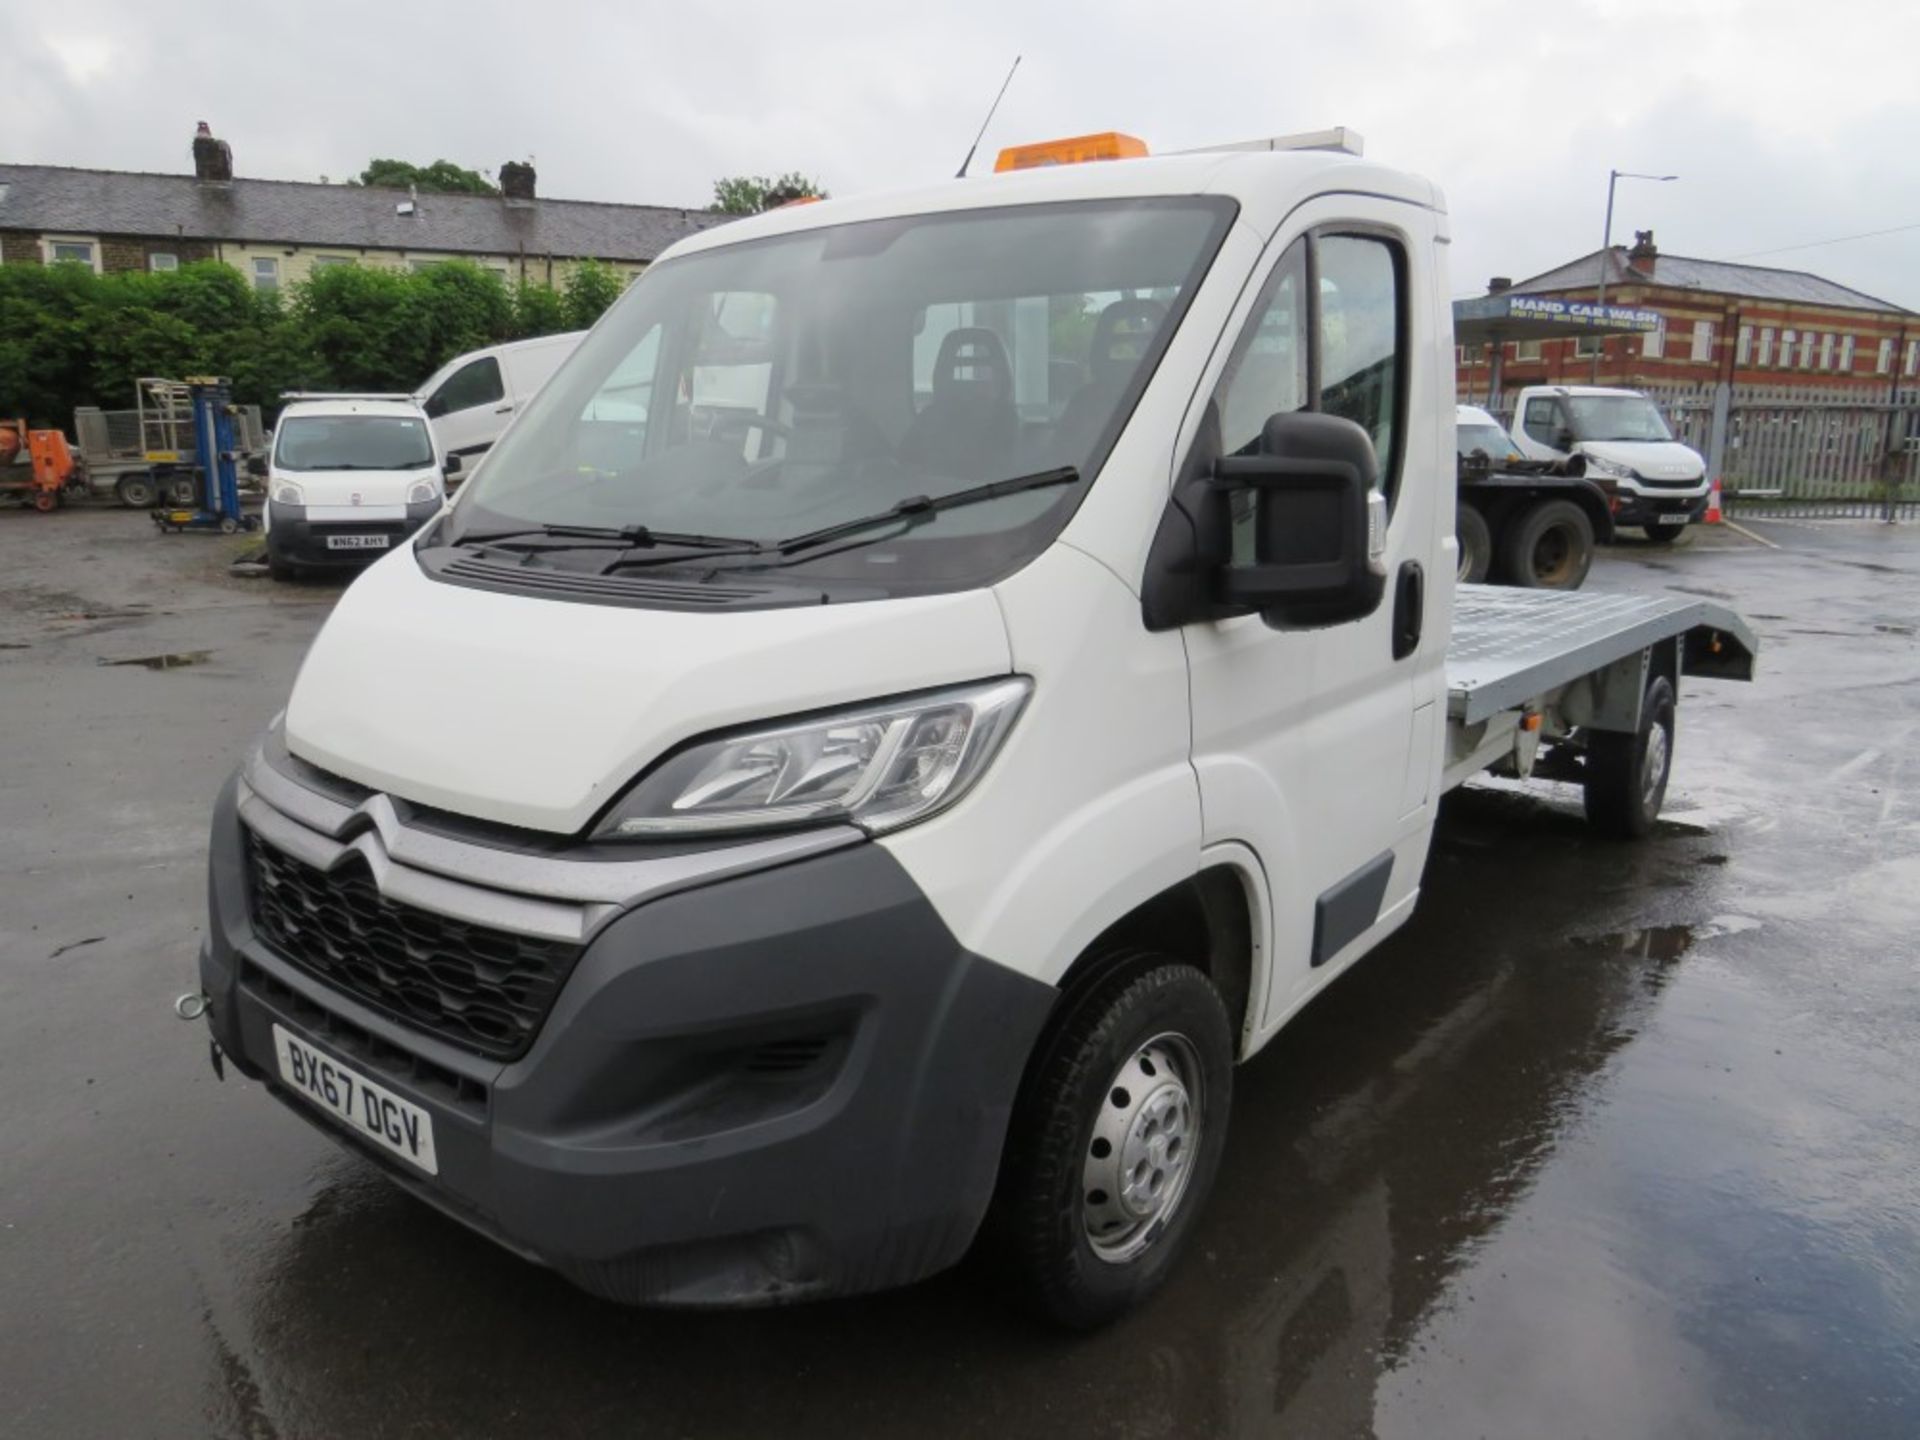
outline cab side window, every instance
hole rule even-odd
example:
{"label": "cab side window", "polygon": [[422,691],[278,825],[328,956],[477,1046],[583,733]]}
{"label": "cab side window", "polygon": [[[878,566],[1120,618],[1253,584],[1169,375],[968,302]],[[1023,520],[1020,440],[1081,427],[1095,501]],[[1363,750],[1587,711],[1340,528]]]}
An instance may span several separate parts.
{"label": "cab side window", "polygon": [[1550,448],[1557,448],[1559,425],[1554,401],[1547,397],[1537,397],[1529,400],[1525,410],[1523,426],[1526,434],[1535,441]]}
{"label": "cab side window", "polygon": [[500,367],[496,359],[490,356],[474,360],[453,373],[426,402],[424,408],[430,419],[503,400],[505,393]]}
{"label": "cab side window", "polygon": [[1315,338],[1319,384],[1318,409],[1354,421],[1373,438],[1381,488],[1391,503],[1397,489],[1397,439],[1403,371],[1400,358],[1403,302],[1400,277],[1403,272],[1397,247],[1376,236],[1331,234],[1316,241],[1319,312]]}

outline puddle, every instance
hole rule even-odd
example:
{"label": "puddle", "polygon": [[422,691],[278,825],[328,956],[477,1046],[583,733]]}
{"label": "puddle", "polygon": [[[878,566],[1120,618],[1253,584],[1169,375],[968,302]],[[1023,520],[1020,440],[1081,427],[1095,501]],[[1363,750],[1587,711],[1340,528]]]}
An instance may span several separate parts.
{"label": "puddle", "polygon": [[1694,864],[1702,866],[1724,866],[1728,864],[1730,857],[1723,853],[1714,853],[1698,857],[1694,860]]}
{"label": "puddle", "polygon": [[0,642],[0,650],[23,650],[31,647],[28,642]]}
{"label": "puddle", "polygon": [[1874,626],[1876,632],[1902,636],[1914,636],[1915,630],[1914,626],[1882,623]]}
{"label": "puddle", "polygon": [[139,666],[156,671],[187,667],[200,664],[208,660],[213,652],[209,650],[174,652],[121,659],[99,659],[97,663],[102,666]]}
{"label": "puddle", "polygon": [[1677,959],[1691,948],[1695,940],[1695,928],[1689,924],[1647,927],[1588,937],[1576,937],[1572,942],[1577,948],[1665,961]]}

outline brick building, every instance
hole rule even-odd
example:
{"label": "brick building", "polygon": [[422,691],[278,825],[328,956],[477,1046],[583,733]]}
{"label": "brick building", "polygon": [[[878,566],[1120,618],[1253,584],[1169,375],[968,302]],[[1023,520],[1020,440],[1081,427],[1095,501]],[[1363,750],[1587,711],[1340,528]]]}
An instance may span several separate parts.
{"label": "brick building", "polygon": [[346,185],[234,178],[229,147],[202,126],[193,143],[194,173],[175,175],[0,163],[0,263],[79,261],[99,272],[172,269],[191,261],[215,259],[234,265],[261,291],[298,283],[319,266],[353,263],[414,270],[451,259],[469,260],[505,279],[555,284],[583,259],[596,259],[634,276],[675,240],[729,218],[698,210],[538,198],[533,166],[514,162],[500,167],[500,196],[429,194]]}
{"label": "brick building", "polygon": [[[1615,385],[1638,388],[1727,383],[1826,392],[1857,390],[1864,399],[1911,385],[1920,371],[1920,314],[1805,272],[1660,254],[1651,231],[1644,231],[1631,247],[1616,246],[1605,252],[1607,305],[1657,312],[1665,323],[1650,334],[1505,342],[1499,387],[1507,394],[1525,385],[1551,383]],[[1495,279],[1488,292],[1590,302],[1596,298],[1602,254],[1598,251],[1517,284]],[[1459,393],[1485,393],[1491,356],[1483,349],[1471,354],[1457,351]]]}

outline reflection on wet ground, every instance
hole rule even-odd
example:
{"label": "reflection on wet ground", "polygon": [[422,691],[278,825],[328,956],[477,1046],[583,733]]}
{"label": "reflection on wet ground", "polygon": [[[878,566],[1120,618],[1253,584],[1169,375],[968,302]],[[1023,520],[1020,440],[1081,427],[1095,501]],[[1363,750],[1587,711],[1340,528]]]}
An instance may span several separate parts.
{"label": "reflection on wet ground", "polygon": [[[282,697],[319,607],[206,612],[144,642],[154,655],[217,646],[223,675],[257,677],[257,703],[207,708],[203,686],[156,685],[50,643],[6,663],[39,668],[25,696],[85,725],[17,724],[48,764],[15,768],[8,802],[46,818],[31,850],[0,851],[0,924],[25,937],[0,968],[0,1083],[27,1099],[0,1116],[0,1394],[8,1433],[266,1436],[834,1435],[1920,1436],[1920,986],[1915,985],[1920,856],[1914,730],[1920,687],[1910,639],[1875,627],[1920,621],[1920,546],[1873,551],[1908,577],[1897,592],[1852,559],[1880,537],[1798,540],[1836,551],[1687,553],[1662,565],[1847,639],[1769,634],[1761,681],[1749,691],[1688,684],[1667,823],[1641,846],[1593,841],[1572,795],[1541,786],[1487,785],[1447,801],[1416,919],[1238,1074],[1230,1152],[1193,1252],[1153,1305],[1102,1335],[1068,1340],[1017,1319],[979,1264],[903,1293],[782,1312],[713,1315],[628,1312],[588,1298],[411,1201],[248,1085],[218,1085],[166,1007],[189,973],[206,799],[243,740]],[[1666,572],[1615,559],[1597,582],[1659,589]],[[80,764],[84,755],[138,754],[144,766],[135,804],[122,767]]]}

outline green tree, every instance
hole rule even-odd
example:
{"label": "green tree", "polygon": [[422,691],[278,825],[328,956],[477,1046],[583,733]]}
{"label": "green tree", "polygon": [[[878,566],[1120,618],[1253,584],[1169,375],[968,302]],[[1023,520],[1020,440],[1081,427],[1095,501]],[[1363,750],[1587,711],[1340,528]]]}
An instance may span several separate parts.
{"label": "green tree", "polygon": [[563,307],[567,329],[584,329],[590,327],[621,293],[625,283],[621,273],[611,266],[595,260],[586,260],[579,263],[568,277],[564,290]]}
{"label": "green tree", "polygon": [[474,170],[464,168],[442,158],[424,166],[392,158],[374,158],[353,184],[371,187],[405,189],[412,185],[424,193],[499,195],[498,187]]}
{"label": "green tree", "polygon": [[773,178],[762,176],[723,177],[714,182],[714,202],[709,209],[717,213],[744,215],[758,213],[801,198],[828,198],[828,193],[814,180],[796,171]]}
{"label": "green tree", "polygon": [[547,285],[529,282],[523,278],[514,286],[512,293],[512,339],[530,338],[561,332],[568,328],[565,300],[558,291]]}

